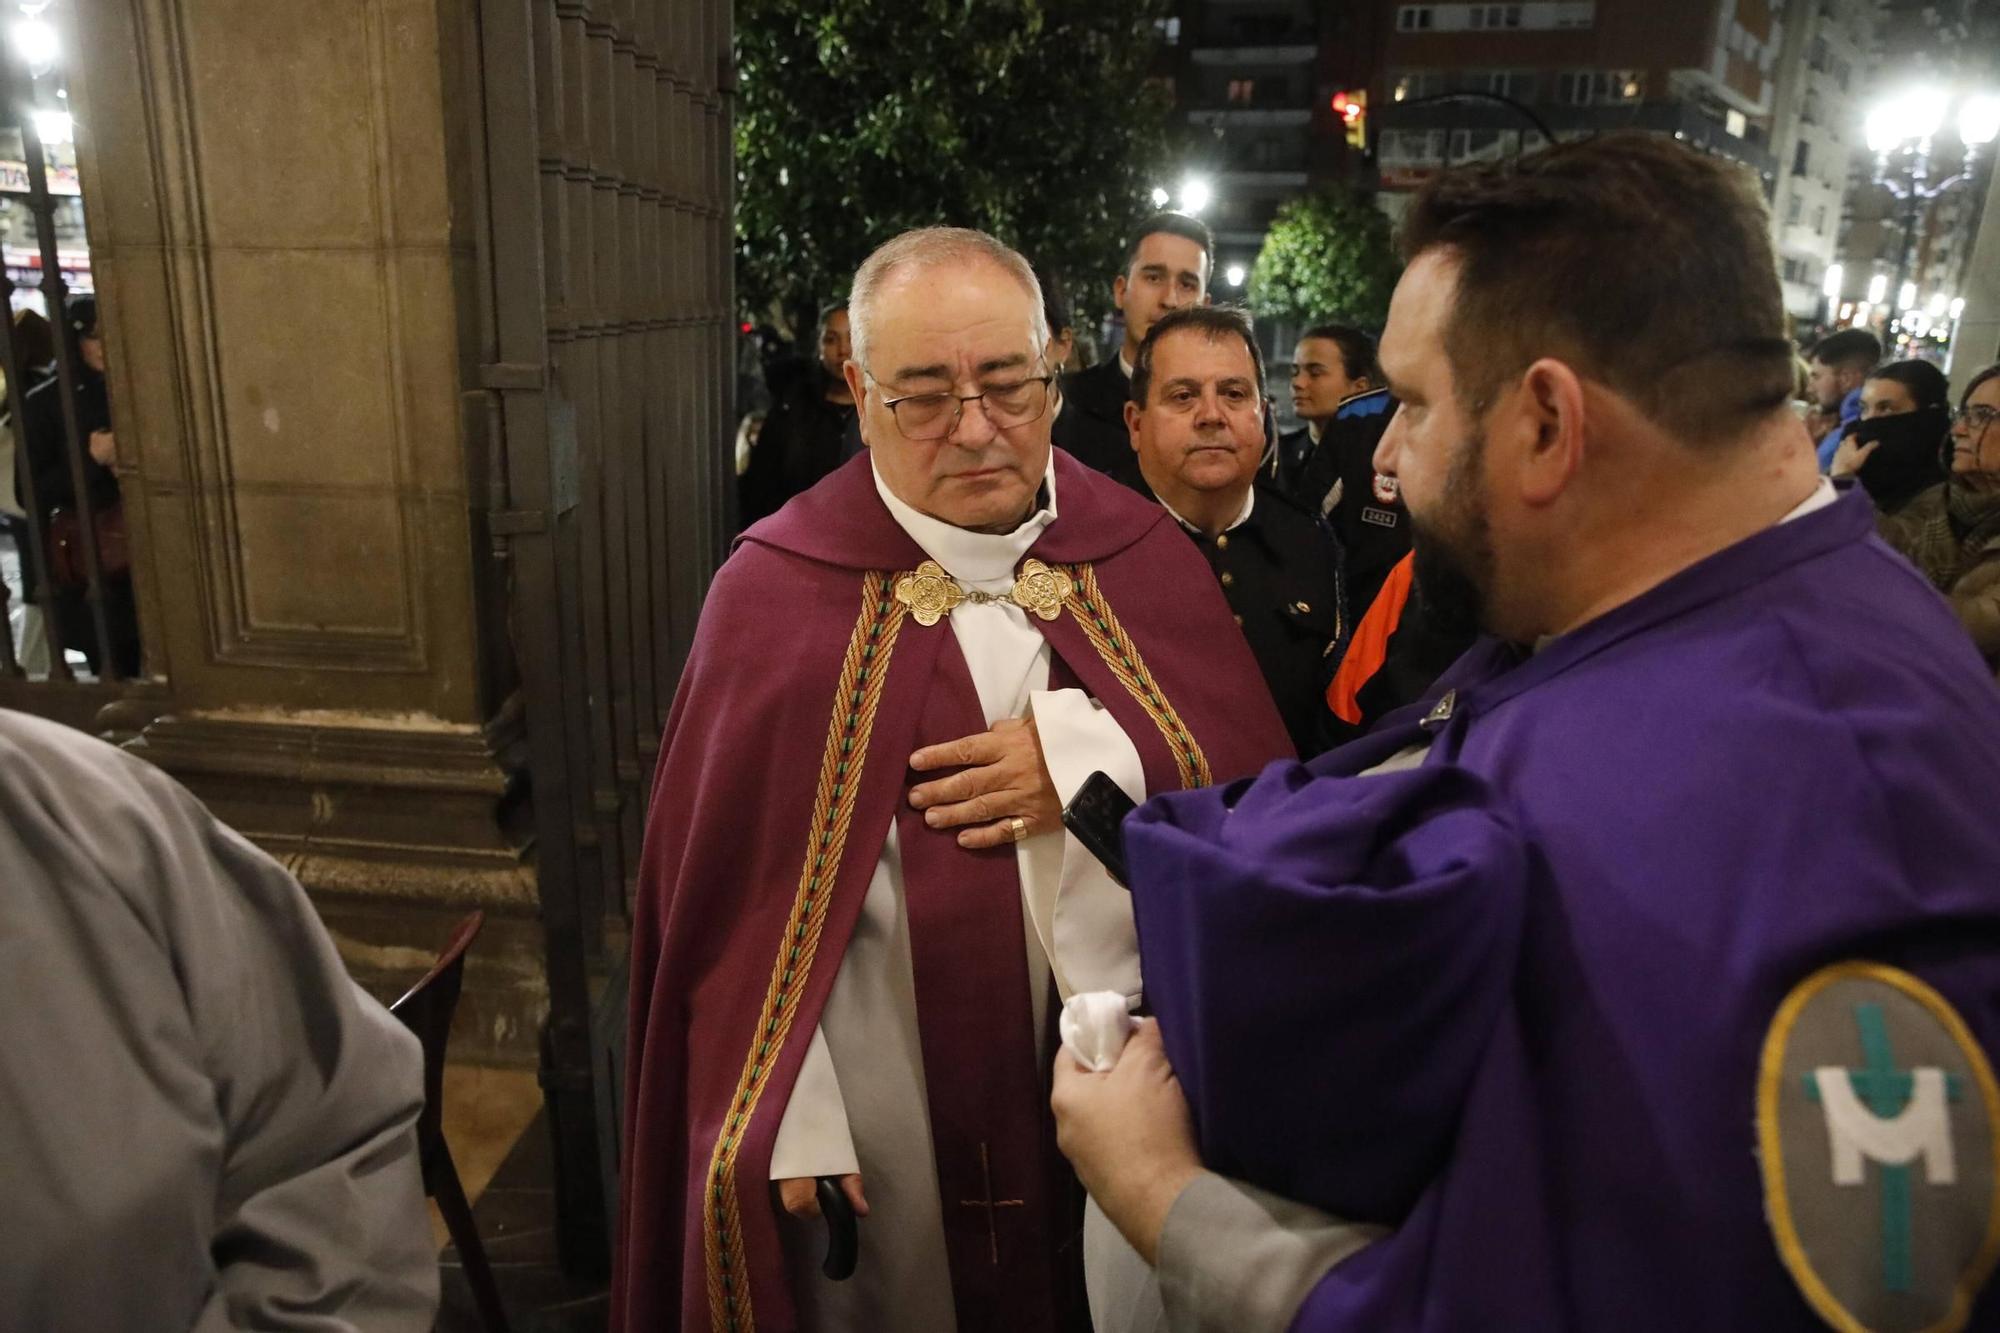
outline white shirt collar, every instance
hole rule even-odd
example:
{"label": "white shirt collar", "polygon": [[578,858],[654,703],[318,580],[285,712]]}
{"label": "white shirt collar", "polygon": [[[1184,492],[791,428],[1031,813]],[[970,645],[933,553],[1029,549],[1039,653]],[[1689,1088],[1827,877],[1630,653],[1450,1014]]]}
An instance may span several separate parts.
{"label": "white shirt collar", "polygon": [[1125,378],[1129,381],[1134,373],[1134,367],[1126,358],[1121,348],[1118,358],[1118,364]]}
{"label": "white shirt collar", "polygon": [[[1227,526],[1223,531],[1233,531],[1244,524],[1251,516],[1254,508],[1255,494],[1255,485],[1249,488],[1241,509],[1235,518]],[[1199,525],[1191,522],[1174,510],[1172,506],[1161,500],[1162,507],[1178,522],[1184,527],[1197,532],[1203,531]]]}
{"label": "white shirt collar", "polygon": [[1809,496],[1780,520],[1780,524],[1787,523],[1803,517],[1836,502],[1839,494],[1829,478],[1822,476],[1817,486]]}
{"label": "white shirt collar", "polygon": [[1055,470],[1052,455],[1042,483],[1047,502],[1010,533],[1000,534],[980,533],[961,528],[918,511],[890,492],[871,456],[871,469],[877,492],[897,523],[925,553],[964,585],[983,591],[998,591],[1013,586],[1018,564],[1042,533],[1057,517]]}

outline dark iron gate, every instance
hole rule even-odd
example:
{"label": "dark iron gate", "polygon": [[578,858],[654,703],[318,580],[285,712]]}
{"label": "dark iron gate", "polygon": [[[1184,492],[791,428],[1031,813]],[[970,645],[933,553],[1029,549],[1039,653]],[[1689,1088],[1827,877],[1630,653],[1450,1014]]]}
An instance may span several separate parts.
{"label": "dark iron gate", "polygon": [[544,1043],[543,1084],[556,1148],[558,1201],[566,1267],[594,1269],[606,1254],[615,1169],[627,906],[636,874],[646,794],[675,683],[728,530],[733,354],[729,0],[477,0],[475,125],[484,426],[490,531],[526,699],[551,1010]]}

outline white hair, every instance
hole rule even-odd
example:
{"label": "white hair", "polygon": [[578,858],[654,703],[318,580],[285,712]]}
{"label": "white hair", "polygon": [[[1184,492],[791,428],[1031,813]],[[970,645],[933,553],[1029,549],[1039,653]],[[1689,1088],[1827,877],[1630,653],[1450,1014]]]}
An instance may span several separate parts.
{"label": "white hair", "polygon": [[882,287],[899,271],[907,268],[924,269],[981,262],[997,265],[1017,282],[1031,299],[1035,354],[1040,355],[1050,340],[1041,288],[1032,267],[1021,254],[984,232],[965,228],[936,226],[913,229],[897,236],[874,250],[856,271],[847,304],[854,361],[865,367],[868,332],[874,316],[873,306]]}

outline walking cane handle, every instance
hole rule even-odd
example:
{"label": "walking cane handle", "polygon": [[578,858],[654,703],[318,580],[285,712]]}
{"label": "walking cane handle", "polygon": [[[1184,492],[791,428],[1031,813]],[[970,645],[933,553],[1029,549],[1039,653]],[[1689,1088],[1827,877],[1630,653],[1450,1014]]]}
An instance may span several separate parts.
{"label": "walking cane handle", "polygon": [[836,1177],[818,1177],[816,1187],[816,1196],[828,1229],[828,1245],[822,1268],[823,1274],[831,1281],[844,1281],[851,1277],[855,1269],[858,1256],[858,1221],[852,1205]]}

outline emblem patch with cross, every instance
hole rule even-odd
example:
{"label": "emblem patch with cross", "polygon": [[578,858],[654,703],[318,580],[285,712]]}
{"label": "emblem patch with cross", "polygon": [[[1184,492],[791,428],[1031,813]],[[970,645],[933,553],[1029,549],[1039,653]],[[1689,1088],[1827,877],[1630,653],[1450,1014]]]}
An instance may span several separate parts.
{"label": "emblem patch with cross", "polygon": [[1984,1053],[1950,1003],[1920,980],[1895,968],[1855,961],[1822,969],[1792,991],[1780,1008],[1765,1041],[1756,1113],[1766,1209],[1783,1260],[1812,1307],[1834,1328],[1881,1333],[1945,1333],[1965,1327],[1973,1301],[2000,1255],[1999,1091]]}

